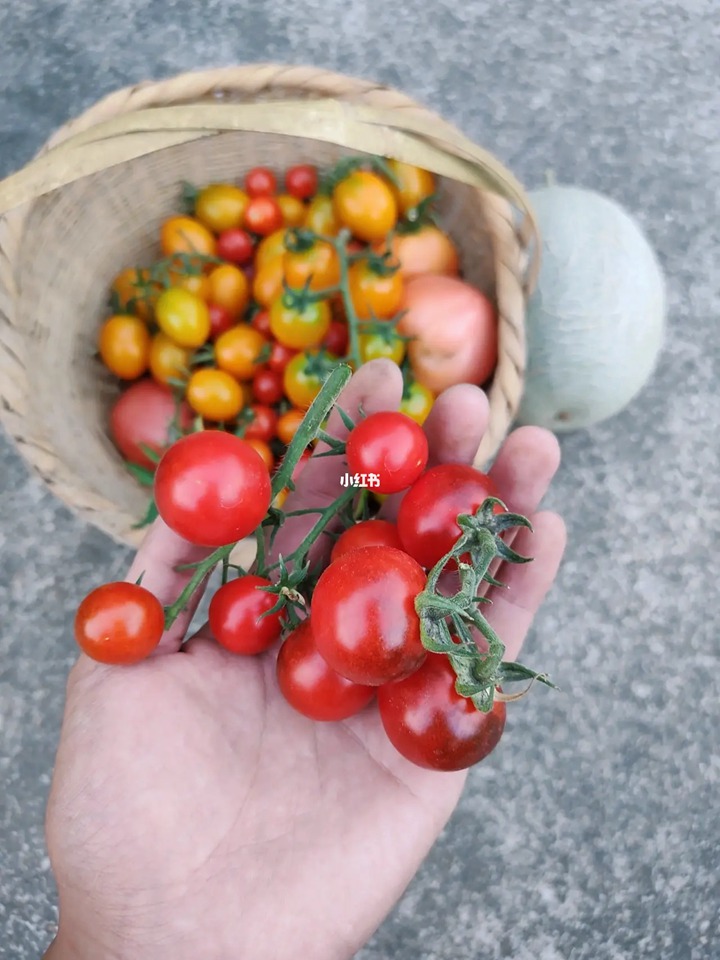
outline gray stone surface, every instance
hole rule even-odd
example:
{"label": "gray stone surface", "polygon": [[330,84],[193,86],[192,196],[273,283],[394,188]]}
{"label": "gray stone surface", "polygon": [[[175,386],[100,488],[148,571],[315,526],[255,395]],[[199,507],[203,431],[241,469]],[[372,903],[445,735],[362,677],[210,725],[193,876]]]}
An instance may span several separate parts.
{"label": "gray stone surface", "polygon": [[[570,534],[567,562],[529,642],[529,653],[563,681],[563,695],[537,695],[512,714],[507,747],[474,772],[458,811],[396,910],[361,954],[363,959],[592,960],[706,960],[719,956],[718,631],[720,620],[716,559],[720,525],[718,253],[720,19],[716,0],[534,0],[366,3],[155,0],[22,0],[0,4],[0,173],[19,167],[56,126],[111,88],[199,66],[263,59],[315,63],[392,82],[435,107],[500,156],[530,186],[539,184],[550,167],[561,180],[604,190],[637,212],[659,252],[670,285],[671,329],[657,376],[635,404],[610,423],[563,440],[564,464],[549,503],[564,511]],[[78,522],[31,477],[4,435],[0,440],[0,958],[37,958],[54,930],[54,890],[43,845],[42,822],[67,673],[74,656],[69,624],[78,599],[91,584],[121,572],[128,553]]]}

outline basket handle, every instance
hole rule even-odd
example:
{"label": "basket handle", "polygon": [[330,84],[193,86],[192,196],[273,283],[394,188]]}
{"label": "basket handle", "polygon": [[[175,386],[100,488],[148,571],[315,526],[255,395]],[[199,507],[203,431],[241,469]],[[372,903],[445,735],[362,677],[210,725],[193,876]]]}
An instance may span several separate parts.
{"label": "basket handle", "polygon": [[515,205],[524,215],[518,234],[531,240],[527,285],[532,290],[538,275],[540,251],[539,232],[531,204],[521,184],[493,156],[441,121],[434,126],[426,118],[413,117],[409,111],[385,110],[334,99],[263,102],[186,104],[139,110],[116,116],[70,137],[47,150],[17,172],[0,182],[0,215],[66,185],[103,170],[173,146],[230,131],[243,131],[303,137],[312,129],[312,138],[361,152],[385,156],[425,168],[431,172],[500,195]]}

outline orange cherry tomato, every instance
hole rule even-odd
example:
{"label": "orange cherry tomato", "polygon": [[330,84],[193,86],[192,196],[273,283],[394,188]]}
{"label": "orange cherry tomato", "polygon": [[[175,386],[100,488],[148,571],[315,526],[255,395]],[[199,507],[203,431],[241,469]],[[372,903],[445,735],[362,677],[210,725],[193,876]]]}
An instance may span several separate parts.
{"label": "orange cherry tomato", "polygon": [[305,219],[306,209],[301,200],[289,194],[283,194],[275,197],[283,216],[284,224],[289,227],[301,225]]}
{"label": "orange cherry tomato", "polygon": [[394,227],[398,216],[398,205],[394,194],[388,183],[375,173],[357,169],[336,186],[333,192],[333,205],[338,220],[352,231],[355,236],[367,242],[382,240]]}
{"label": "orange cherry tomato", "polygon": [[209,311],[207,304],[194,294],[184,289],[170,288],[159,297],[155,311],[157,323],[161,330],[178,345],[185,347],[201,347],[209,337],[211,326]]}
{"label": "orange cherry tomato", "polygon": [[282,257],[275,257],[258,270],[253,281],[253,296],[258,303],[267,308],[283,293],[284,265]]}
{"label": "orange cherry tomato", "polygon": [[109,370],[123,380],[133,380],[138,378],[147,370],[150,350],[150,334],[146,323],[137,316],[119,314],[109,318],[102,326],[99,337],[99,350],[102,361]]}
{"label": "orange cherry tomato", "polygon": [[251,380],[255,372],[262,364],[261,356],[264,348],[267,344],[266,338],[249,324],[239,324],[219,336],[215,343],[215,359],[217,366],[239,380]]}
{"label": "orange cherry tomato", "polygon": [[211,271],[208,276],[208,297],[209,301],[222,307],[234,318],[238,317],[246,308],[250,298],[249,284],[244,272],[237,266],[230,264],[222,264]]}
{"label": "orange cherry tomato", "polygon": [[118,309],[124,313],[135,314],[142,319],[147,321],[151,319],[153,309],[158,297],[162,291],[162,287],[158,284],[150,284],[150,270],[129,267],[122,271],[112,283],[111,290],[116,296]]}
{"label": "orange cherry tomato", "polygon": [[349,283],[350,297],[358,317],[363,320],[373,318],[386,319],[397,313],[402,303],[404,286],[399,270],[389,274],[376,273],[367,261],[361,260],[352,265],[349,272]]}
{"label": "orange cherry tomato", "polygon": [[305,303],[303,309],[285,306],[282,295],[274,301],[270,308],[270,327],[272,334],[279,343],[294,349],[301,349],[320,345],[328,332],[331,321],[331,310],[326,300]]}
{"label": "orange cherry tomato", "polygon": [[336,286],[340,280],[340,262],[336,250],[331,244],[318,240],[307,249],[299,251],[289,251],[285,254],[284,261],[285,276],[288,286],[295,288],[302,288],[308,283],[311,290],[317,291]]}
{"label": "orange cherry tomato", "polygon": [[449,236],[434,225],[429,224],[420,228],[417,232],[394,235],[390,248],[394,258],[400,265],[400,273],[405,280],[424,274],[457,276],[459,271],[459,260],[456,248]]}
{"label": "orange cherry tomato", "polygon": [[244,438],[248,444],[254,448],[261,457],[269,472],[272,472],[275,464],[275,458],[267,442],[258,438]]}
{"label": "orange cherry tomato", "polygon": [[203,300],[207,300],[209,292],[209,284],[207,275],[203,273],[199,274],[194,274],[182,273],[181,271],[170,270],[168,276],[171,286],[186,290]]}
{"label": "orange cherry tomato", "polygon": [[311,201],[306,209],[304,226],[318,234],[329,236],[337,236],[341,226],[335,211],[332,198],[322,195],[317,195]]}
{"label": "orange cherry tomato", "polygon": [[307,350],[298,353],[287,365],[283,374],[283,384],[286,396],[294,406],[303,409],[307,409],[320,391],[325,378],[310,368],[312,359],[319,352],[316,350]]}
{"label": "orange cherry tomato", "polygon": [[404,214],[415,207],[423,200],[435,193],[435,180],[433,174],[424,169],[391,159],[387,161],[398,182],[399,186],[395,188],[395,192],[401,212]]}
{"label": "orange cherry tomato", "polygon": [[275,231],[268,236],[263,238],[258,245],[255,257],[255,265],[258,272],[271,261],[279,257],[282,258],[286,252],[284,241],[287,231],[285,227]]}
{"label": "orange cherry tomato", "polygon": [[305,415],[305,411],[294,407],[278,418],[277,426],[277,436],[283,444],[289,445],[303,420]]}
{"label": "orange cherry tomato", "polygon": [[242,190],[232,184],[210,184],[199,192],[195,207],[195,215],[198,220],[211,231],[218,233],[240,226],[243,220],[244,214],[249,201],[248,195]]}
{"label": "orange cherry tomato", "polygon": [[208,256],[214,256],[216,252],[216,242],[214,236],[199,220],[184,215],[171,218],[164,222],[161,228],[160,241],[163,255],[167,257],[177,253],[196,253]]}
{"label": "orange cherry tomato", "polygon": [[206,420],[217,422],[224,422],[232,420],[237,416],[243,406],[243,395],[240,385],[231,374],[219,369],[211,368],[204,368],[194,371],[187,384],[186,398],[192,409]]}
{"label": "orange cherry tomato", "polygon": [[399,411],[405,414],[420,425],[423,424],[429,414],[434,402],[434,395],[429,389],[416,381],[411,381],[409,385],[404,392],[403,397],[399,406]]}
{"label": "orange cherry tomato", "polygon": [[152,339],[149,352],[149,368],[153,377],[157,382],[166,384],[172,379],[182,379],[186,377],[189,367],[192,350],[180,346],[160,330]]}

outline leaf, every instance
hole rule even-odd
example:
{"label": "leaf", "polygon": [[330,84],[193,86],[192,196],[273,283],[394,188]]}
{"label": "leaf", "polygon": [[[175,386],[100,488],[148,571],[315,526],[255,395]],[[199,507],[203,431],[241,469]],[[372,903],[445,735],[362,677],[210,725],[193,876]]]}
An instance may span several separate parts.
{"label": "leaf", "polygon": [[355,424],[347,412],[341,407],[337,405],[336,409],[340,416],[343,423],[346,428],[350,431],[355,428]]}
{"label": "leaf", "polygon": [[198,196],[200,191],[195,185],[188,181],[182,181],[181,202],[184,212],[192,215],[195,211]]}
{"label": "leaf", "polygon": [[153,463],[157,464],[162,459],[162,455],[152,448],[145,444],[139,444],[139,448]]}
{"label": "leaf", "polygon": [[524,557],[513,550],[503,541],[498,538],[497,545],[497,554],[499,557],[507,562],[514,563],[524,563],[531,562],[533,558],[529,557]]}
{"label": "leaf", "polygon": [[154,483],[154,472],[148,468],[129,461],[125,461],[126,468],[135,478],[141,485],[148,487],[152,487]]}
{"label": "leaf", "polygon": [[133,529],[141,529],[151,524],[159,515],[154,498],[151,498],[145,515],[142,520],[133,526]]}
{"label": "leaf", "polygon": [[551,682],[547,675],[539,673],[517,662],[510,662],[502,661],[498,668],[498,681],[504,684],[518,682],[523,682],[529,680],[535,680],[555,690],[559,689],[555,684]]}

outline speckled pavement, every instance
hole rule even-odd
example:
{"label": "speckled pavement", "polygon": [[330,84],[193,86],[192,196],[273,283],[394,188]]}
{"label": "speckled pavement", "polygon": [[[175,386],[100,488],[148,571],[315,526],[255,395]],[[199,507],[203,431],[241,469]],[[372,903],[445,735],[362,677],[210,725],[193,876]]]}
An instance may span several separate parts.
{"label": "speckled pavement", "polygon": [[[56,126],[109,90],[136,80],[197,67],[262,59],[314,63],[390,82],[433,106],[498,155],[529,186],[539,185],[550,168],[558,179],[605,191],[637,212],[658,250],[669,279],[670,333],[657,375],[638,401],[612,422],[563,440],[564,465],[548,504],[563,511],[570,529],[567,562],[529,641],[527,660],[541,661],[563,684],[563,694],[539,693],[513,712],[504,746],[475,772],[452,821],[394,912],[359,956],[363,960],[501,960],[709,960],[720,957],[720,800],[717,549],[720,530],[718,260],[720,14],[715,0],[606,0],[404,3],[266,2],[118,0],[23,0],[0,5],[0,174],[20,166]],[[75,604],[90,585],[121,573],[129,554],[72,517],[29,473],[4,435],[0,439],[0,958],[22,960],[39,957],[54,932],[55,898],[41,829],[67,675],[74,653],[69,627]]]}

